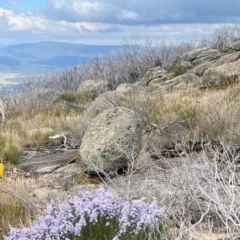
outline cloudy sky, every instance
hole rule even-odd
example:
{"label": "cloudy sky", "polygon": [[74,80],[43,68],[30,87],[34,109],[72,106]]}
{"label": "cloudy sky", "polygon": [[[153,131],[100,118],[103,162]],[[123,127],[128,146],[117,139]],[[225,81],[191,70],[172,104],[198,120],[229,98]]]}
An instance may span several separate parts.
{"label": "cloudy sky", "polygon": [[19,43],[28,42],[50,41],[48,40],[88,44],[102,45],[107,44],[121,44],[121,40],[136,36],[139,38],[156,37],[166,40],[188,39],[192,34],[198,33],[201,34],[208,34],[215,28],[221,24],[240,22],[240,0],[200,0],[133,0],[0,0],[0,29],[1,33],[0,42],[0,46],[4,46]]}

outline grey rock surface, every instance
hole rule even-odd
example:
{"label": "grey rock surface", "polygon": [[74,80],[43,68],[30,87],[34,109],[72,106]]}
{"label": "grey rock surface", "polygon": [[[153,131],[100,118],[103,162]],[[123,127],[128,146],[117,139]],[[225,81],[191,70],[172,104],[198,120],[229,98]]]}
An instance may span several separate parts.
{"label": "grey rock surface", "polygon": [[236,61],[240,58],[240,52],[235,52],[233,53],[224,55],[219,58],[216,62],[211,65],[211,67],[216,67],[224,64],[229,63]]}
{"label": "grey rock surface", "polygon": [[238,41],[234,41],[227,44],[227,48],[233,50],[240,51],[240,40],[236,40]]}
{"label": "grey rock surface", "polygon": [[93,175],[99,173],[103,174],[108,173],[113,173],[120,169],[127,167],[130,162],[135,159],[141,149],[141,145],[142,123],[139,117],[133,111],[123,107],[117,107],[115,108],[111,108],[104,111],[96,117],[93,120],[89,126],[82,140],[82,143],[79,150],[80,160],[80,164],[84,170]]}
{"label": "grey rock surface", "polygon": [[196,75],[192,73],[185,73],[185,74],[178,76],[170,80],[164,82],[159,85],[159,89],[163,90],[164,91],[170,91],[178,89],[183,89],[189,86],[196,87],[201,85],[201,79]]}
{"label": "grey rock surface", "polygon": [[190,62],[190,64],[194,65],[202,63],[207,61],[211,61],[216,59],[220,57],[221,56],[221,52],[220,54],[219,50],[208,48],[199,48],[186,53],[181,56],[181,62]]}
{"label": "grey rock surface", "polygon": [[90,108],[89,106],[88,110],[98,111],[102,111],[106,109],[118,106],[118,103],[122,101],[120,100],[125,97],[124,96],[121,92],[114,90],[113,91],[109,91],[101,94],[92,102]]}
{"label": "grey rock surface", "polygon": [[202,83],[203,87],[220,86],[226,86],[232,83],[240,81],[240,59],[236,61],[231,63],[227,63],[213,68],[210,68],[204,72],[202,79]]}
{"label": "grey rock surface", "polygon": [[143,77],[138,83],[139,86],[148,86],[151,81],[158,79],[158,80],[162,78],[163,75],[167,73],[167,71],[161,67],[159,66],[157,67],[152,68],[145,73]]}

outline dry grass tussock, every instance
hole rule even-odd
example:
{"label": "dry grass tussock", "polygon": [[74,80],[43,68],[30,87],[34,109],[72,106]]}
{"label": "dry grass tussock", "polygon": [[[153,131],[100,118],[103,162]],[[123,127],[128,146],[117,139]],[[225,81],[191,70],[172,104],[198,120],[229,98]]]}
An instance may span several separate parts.
{"label": "dry grass tussock", "polygon": [[[2,235],[7,233],[9,229],[9,225],[19,227],[28,226],[32,224],[37,214],[43,213],[43,209],[39,206],[39,202],[38,202],[30,195],[37,186],[36,182],[32,179],[27,179],[18,177],[14,178],[9,176],[5,176],[7,177],[0,179],[0,235],[0,240]],[[6,166],[8,173],[11,168],[10,166]]]}

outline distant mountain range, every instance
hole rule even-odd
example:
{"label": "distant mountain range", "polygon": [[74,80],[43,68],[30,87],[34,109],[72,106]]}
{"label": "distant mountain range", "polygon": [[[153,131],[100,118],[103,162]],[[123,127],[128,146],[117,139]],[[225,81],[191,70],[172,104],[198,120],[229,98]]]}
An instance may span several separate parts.
{"label": "distant mountain range", "polygon": [[122,48],[122,46],[106,45],[93,46],[89,45],[66,43],[60,42],[44,41],[46,42],[32,43],[25,43],[14,45],[8,46],[0,49],[0,73],[20,73],[24,75],[31,74],[38,74],[48,72],[56,69],[68,67],[72,65],[76,62],[80,64],[88,60],[92,57],[96,55],[103,57],[107,53],[116,49]]}

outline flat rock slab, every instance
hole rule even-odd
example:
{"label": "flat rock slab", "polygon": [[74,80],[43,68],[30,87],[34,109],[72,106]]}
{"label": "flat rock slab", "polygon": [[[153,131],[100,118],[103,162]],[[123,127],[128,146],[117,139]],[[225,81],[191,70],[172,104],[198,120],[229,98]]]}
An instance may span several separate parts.
{"label": "flat rock slab", "polygon": [[52,153],[48,154],[48,153],[37,154],[33,154],[29,153],[27,157],[26,155],[24,158],[18,165],[19,168],[26,172],[43,172],[44,169],[54,169],[54,167],[67,163],[71,158],[77,155],[77,150],[73,149],[75,150],[68,150],[60,151],[56,153]]}

